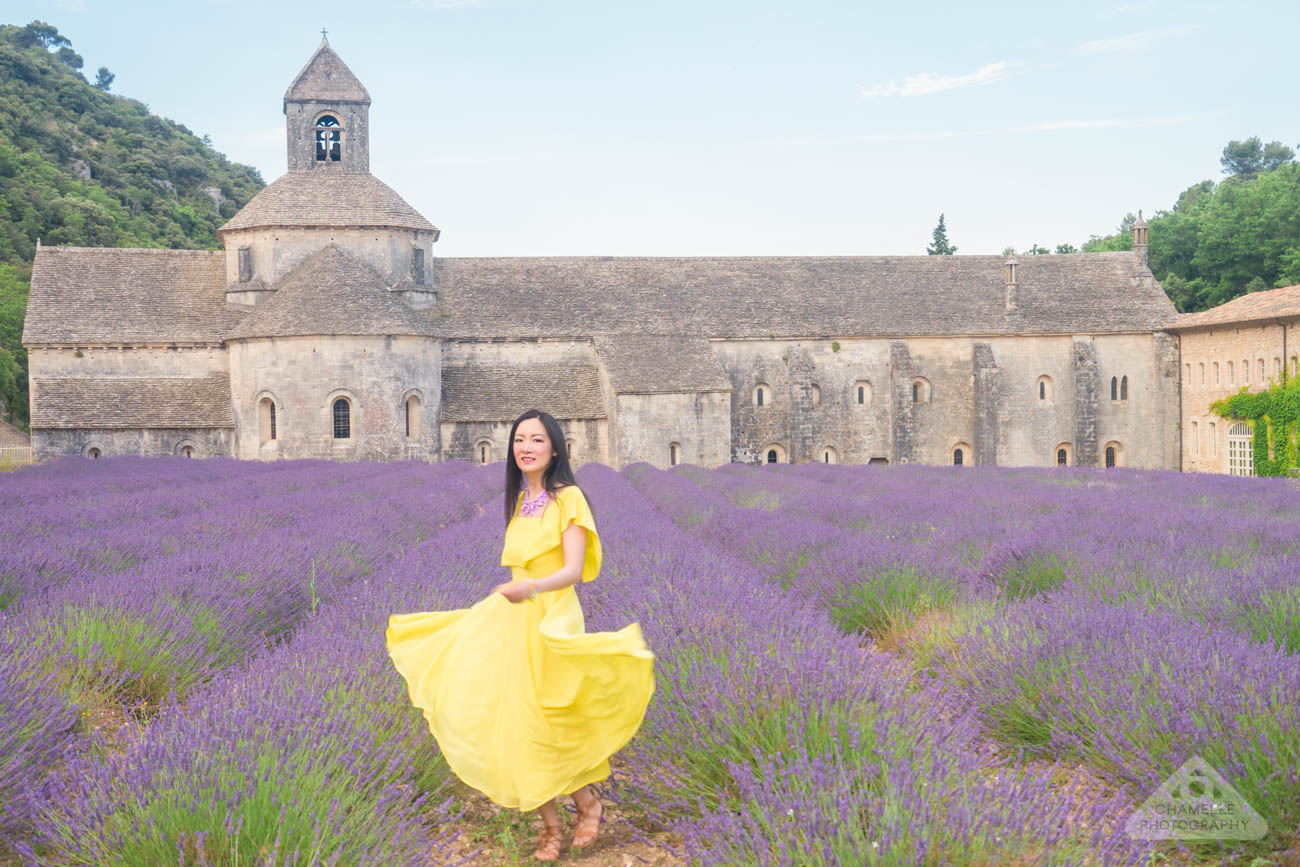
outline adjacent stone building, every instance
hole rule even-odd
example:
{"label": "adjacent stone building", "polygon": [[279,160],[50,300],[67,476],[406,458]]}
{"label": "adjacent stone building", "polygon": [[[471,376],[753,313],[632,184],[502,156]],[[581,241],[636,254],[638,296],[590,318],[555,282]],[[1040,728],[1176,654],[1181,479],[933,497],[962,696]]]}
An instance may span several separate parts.
{"label": "adjacent stone building", "polygon": [[1182,438],[1183,470],[1254,475],[1253,429],[1248,421],[1221,418],[1209,409],[1212,403],[1242,390],[1261,391],[1300,373],[1300,347],[1297,343],[1297,326],[1300,322],[1300,286],[1249,293],[1210,310],[1182,315],[1169,329],[1178,337],[1182,370]]}
{"label": "adjacent stone building", "polygon": [[40,456],[136,454],[234,455],[243,458],[440,459],[501,460],[512,418],[534,405],[558,417],[576,461],[718,464],[735,461],[1180,467],[1179,362],[1174,308],[1146,266],[1144,223],[1134,252],[1039,256],[434,258],[439,230],[369,172],[369,93],[324,41],[284,95],[289,171],[258,194],[221,229],[222,252],[41,248],[35,260],[24,340],[30,354],[33,443]]}

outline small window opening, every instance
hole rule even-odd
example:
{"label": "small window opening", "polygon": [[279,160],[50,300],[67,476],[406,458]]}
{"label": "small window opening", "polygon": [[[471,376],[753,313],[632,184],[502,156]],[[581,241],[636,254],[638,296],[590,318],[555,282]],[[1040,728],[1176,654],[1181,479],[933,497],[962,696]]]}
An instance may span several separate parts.
{"label": "small window opening", "polygon": [[315,141],[316,147],[316,161],[323,162],[329,161],[338,162],[341,158],[341,130],[339,122],[334,116],[324,115],[316,123]]}
{"label": "small window opening", "polygon": [[953,466],[962,466],[964,458],[962,449],[959,448],[954,450],[953,455]]}
{"label": "small window opening", "polygon": [[409,439],[419,438],[421,434],[420,419],[420,412],[421,406],[419,398],[412,394],[405,400],[405,436]]}
{"label": "small window opening", "polygon": [[776,450],[772,449],[767,452],[767,463],[776,463],[778,460],[778,456]]}
{"label": "small window opening", "polygon": [[417,285],[424,285],[426,280],[425,273],[425,251],[421,248],[416,248],[413,250],[412,267],[412,280]]}
{"label": "small window opening", "polygon": [[1116,464],[1116,451],[1114,447],[1107,447],[1105,451],[1105,466],[1108,468],[1113,468]]}
{"label": "small window opening", "polygon": [[102,453],[100,449],[96,447],[92,447],[92,448],[88,450],[88,456],[93,459],[101,458]]}
{"label": "small window opening", "polygon": [[1056,456],[1056,462],[1058,466],[1068,466],[1068,452],[1063,448],[1058,448]]}
{"label": "small window opening", "polygon": [[864,404],[864,387],[860,385],[857,388],[857,404]]}
{"label": "small window opening", "polygon": [[333,404],[333,438],[338,439],[347,439],[351,438],[350,429],[350,403],[344,398],[337,398]]}
{"label": "small window opening", "polygon": [[680,460],[680,444],[675,442],[670,444],[670,465],[674,466],[678,464]]}
{"label": "small window opening", "polygon": [[1110,399],[1115,402],[1118,398],[1118,378],[1113,376],[1110,385]]}
{"label": "small window opening", "polygon": [[253,266],[252,251],[250,247],[240,247],[237,252],[238,262],[238,281],[241,283],[247,283],[252,280],[253,272]]}
{"label": "small window opening", "polygon": [[913,403],[917,403],[919,399],[919,388],[918,384],[914,383],[912,385],[912,399]]}
{"label": "small window opening", "polygon": [[186,458],[193,458],[194,454],[194,449],[190,446],[184,446],[181,450],[181,455]]}
{"label": "small window opening", "polygon": [[1120,387],[1120,401],[1128,401],[1128,390],[1127,377],[1126,375],[1121,378]]}
{"label": "small window opening", "polygon": [[821,390],[818,384],[811,384],[810,393],[812,406],[820,405],[821,401]]}

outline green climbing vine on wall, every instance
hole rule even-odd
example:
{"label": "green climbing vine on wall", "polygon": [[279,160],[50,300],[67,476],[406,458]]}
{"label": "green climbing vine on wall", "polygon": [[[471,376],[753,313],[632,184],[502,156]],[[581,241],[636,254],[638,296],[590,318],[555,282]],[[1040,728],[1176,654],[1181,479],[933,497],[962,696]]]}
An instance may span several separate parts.
{"label": "green climbing vine on wall", "polygon": [[1276,384],[1263,392],[1249,393],[1244,386],[1239,393],[1212,403],[1210,409],[1225,418],[1251,421],[1253,429],[1253,450],[1255,474],[1259,476],[1285,476],[1300,472],[1300,464],[1297,459],[1297,442],[1300,431],[1300,377],[1292,377],[1288,382]]}

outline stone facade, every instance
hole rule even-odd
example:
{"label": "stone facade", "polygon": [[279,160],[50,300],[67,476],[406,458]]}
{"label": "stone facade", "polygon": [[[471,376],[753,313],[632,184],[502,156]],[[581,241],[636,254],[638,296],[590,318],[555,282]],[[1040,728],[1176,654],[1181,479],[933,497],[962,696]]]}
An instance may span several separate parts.
{"label": "stone facade", "polygon": [[1173,328],[1178,344],[1178,361],[1181,366],[1181,445],[1184,471],[1227,473],[1253,472],[1253,457],[1247,445],[1253,432],[1249,422],[1221,418],[1209,408],[1213,402],[1245,389],[1255,393],[1300,373],[1300,330],[1300,285],[1266,292],[1250,293],[1211,310],[1182,316]]}
{"label": "stone facade", "polygon": [[24,338],[31,360],[34,441],[42,458],[62,454],[226,454],[248,459],[502,460],[512,419],[528,407],[547,409],[561,422],[575,462],[719,465],[729,461],[1126,466],[1179,467],[1178,340],[1166,331],[1177,315],[1138,252],[1036,257],[548,257],[434,259],[439,230],[369,171],[369,93],[324,41],[284,94],[289,168],[220,229],[223,252],[43,248],[37,253]]}

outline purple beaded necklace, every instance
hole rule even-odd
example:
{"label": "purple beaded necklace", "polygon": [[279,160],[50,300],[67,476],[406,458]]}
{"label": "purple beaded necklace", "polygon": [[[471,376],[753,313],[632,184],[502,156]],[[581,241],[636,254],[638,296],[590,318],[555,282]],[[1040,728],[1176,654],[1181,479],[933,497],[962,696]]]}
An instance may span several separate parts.
{"label": "purple beaded necklace", "polygon": [[528,494],[526,486],[524,490],[521,494],[523,501],[519,511],[520,516],[527,517],[531,517],[541,513],[544,509],[548,499],[549,492],[544,489],[534,500],[529,500],[527,494]]}

